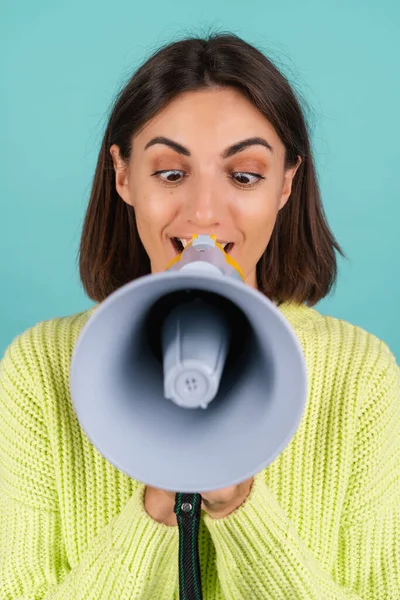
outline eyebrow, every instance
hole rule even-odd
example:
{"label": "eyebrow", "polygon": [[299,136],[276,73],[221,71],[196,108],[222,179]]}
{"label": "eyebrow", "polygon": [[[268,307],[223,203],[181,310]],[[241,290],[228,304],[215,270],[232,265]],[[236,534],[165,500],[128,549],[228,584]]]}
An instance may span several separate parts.
{"label": "eyebrow", "polygon": [[[268,142],[268,141],[261,137],[254,137],[242,140],[226,148],[221,154],[222,159],[226,159],[238,153],[251,146],[258,145],[263,146],[273,154],[273,148]],[[161,136],[157,136],[149,141],[145,146],[145,150],[154,145],[159,144],[166,145],[178,153],[187,156],[191,156],[190,152],[186,147],[168,138]]]}

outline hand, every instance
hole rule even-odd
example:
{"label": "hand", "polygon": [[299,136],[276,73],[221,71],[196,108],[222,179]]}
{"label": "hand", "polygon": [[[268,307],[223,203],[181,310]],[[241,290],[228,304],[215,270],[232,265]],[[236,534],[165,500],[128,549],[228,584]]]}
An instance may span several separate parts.
{"label": "hand", "polygon": [[218,519],[225,517],[235,510],[245,502],[250,492],[254,478],[253,476],[242,483],[215,491],[201,493],[202,499],[202,509],[213,518]]}
{"label": "hand", "polygon": [[[250,492],[254,478],[252,477],[247,480],[239,484],[218,490],[208,492],[200,493],[202,497],[202,503],[201,508],[214,519],[219,519],[228,515],[244,503]],[[171,526],[177,526],[176,516],[174,510],[176,493],[159,489],[146,485],[144,502],[147,513],[156,521]]]}

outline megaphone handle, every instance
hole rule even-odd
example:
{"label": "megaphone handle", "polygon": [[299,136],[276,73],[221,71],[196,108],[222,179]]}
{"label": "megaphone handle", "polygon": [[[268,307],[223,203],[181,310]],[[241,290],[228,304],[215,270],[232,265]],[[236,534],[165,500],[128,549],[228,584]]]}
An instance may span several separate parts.
{"label": "megaphone handle", "polygon": [[202,498],[200,494],[186,493],[177,493],[175,497],[175,502],[174,511],[177,517],[179,532],[179,580],[180,600],[202,600],[202,592],[198,546],[198,534],[199,530]]}

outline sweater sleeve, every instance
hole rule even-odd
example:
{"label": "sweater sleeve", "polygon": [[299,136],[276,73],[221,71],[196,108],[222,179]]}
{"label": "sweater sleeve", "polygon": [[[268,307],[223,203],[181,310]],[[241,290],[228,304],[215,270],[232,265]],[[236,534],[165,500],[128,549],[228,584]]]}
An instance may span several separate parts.
{"label": "sweater sleeve", "polygon": [[139,485],[117,515],[112,518],[82,552],[79,564],[70,565],[63,540],[60,513],[58,509],[56,479],[43,411],[39,399],[41,391],[40,382],[35,382],[34,366],[27,352],[29,333],[24,333],[10,345],[0,365],[0,600],[54,600],[69,599],[80,600],[117,598],[142,600],[153,598],[172,599],[177,588],[178,578],[178,527],[171,527],[155,522],[145,511],[143,500],[145,485]]}
{"label": "sweater sleeve", "polygon": [[214,520],[207,513],[204,518],[216,548],[218,575],[226,600],[275,600],[280,597],[295,600],[394,600],[399,598],[400,578],[400,370],[386,346],[382,342],[379,356],[373,369],[366,396],[359,411],[353,463],[339,537],[337,555],[332,569],[329,573],[312,553],[268,487],[263,471],[255,476],[248,498],[238,509],[223,519]]}

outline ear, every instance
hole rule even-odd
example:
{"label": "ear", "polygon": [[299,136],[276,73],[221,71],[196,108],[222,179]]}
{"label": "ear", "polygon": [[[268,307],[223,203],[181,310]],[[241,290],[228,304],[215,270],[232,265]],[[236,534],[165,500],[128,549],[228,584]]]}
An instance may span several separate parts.
{"label": "ear", "polygon": [[119,195],[126,203],[131,205],[132,203],[129,192],[128,180],[128,166],[125,161],[121,158],[119,147],[114,143],[110,148],[110,153],[112,157],[115,173],[116,189]]}
{"label": "ear", "polygon": [[295,166],[291,168],[286,170],[284,174],[284,179],[281,193],[281,197],[279,205],[279,211],[283,208],[287,202],[290,196],[292,189],[292,185],[294,177],[302,161],[301,157],[298,155],[298,160]]}

